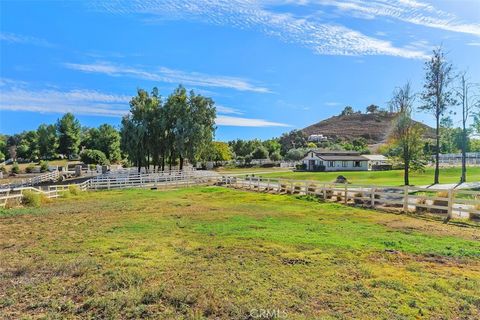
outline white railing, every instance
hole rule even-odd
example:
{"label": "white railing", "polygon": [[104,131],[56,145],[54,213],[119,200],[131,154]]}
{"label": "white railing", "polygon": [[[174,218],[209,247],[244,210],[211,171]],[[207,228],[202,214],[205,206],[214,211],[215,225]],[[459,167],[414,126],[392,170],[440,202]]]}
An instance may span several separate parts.
{"label": "white railing", "polygon": [[17,182],[15,182],[8,184],[0,185],[0,189],[16,188],[21,187],[32,186],[45,182],[54,182],[58,180],[60,176],[59,171],[55,170],[55,171],[45,173],[28,179],[23,179]]}
{"label": "white railing", "polygon": [[310,195],[316,196],[326,200],[336,201],[345,204],[355,204],[372,208],[383,207],[396,207],[405,212],[415,211],[420,212],[428,212],[444,214],[453,217],[463,218],[475,215],[480,217],[480,192],[468,190],[426,188],[409,186],[400,187],[323,183],[316,181],[253,177],[245,177],[231,176],[222,178],[221,183],[229,187],[244,189],[260,192],[268,192],[278,194],[287,194]]}
{"label": "white railing", "polygon": [[130,172],[122,173],[115,172],[95,177],[78,184],[53,185],[42,188],[36,188],[28,186],[24,186],[13,188],[0,189],[0,207],[5,207],[8,201],[12,199],[16,199],[20,201],[23,197],[24,190],[28,190],[45,195],[48,198],[54,198],[59,196],[64,192],[68,190],[70,186],[77,186],[81,191],[90,190],[104,190],[130,188],[151,188],[155,189],[164,188],[173,188],[216,183],[219,178],[218,174],[210,172],[194,171],[190,170],[186,171],[177,171],[165,171],[156,173],[142,174]]}

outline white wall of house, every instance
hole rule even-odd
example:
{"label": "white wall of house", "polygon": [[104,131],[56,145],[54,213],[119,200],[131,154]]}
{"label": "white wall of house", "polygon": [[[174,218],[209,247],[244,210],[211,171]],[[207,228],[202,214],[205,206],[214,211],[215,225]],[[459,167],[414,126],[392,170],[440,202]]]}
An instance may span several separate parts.
{"label": "white wall of house", "polygon": [[350,160],[346,161],[337,160],[333,161],[326,161],[319,157],[313,152],[309,152],[303,159],[302,161],[306,166],[307,170],[314,170],[313,165],[325,165],[325,171],[368,171],[368,160],[362,161],[354,161]]}

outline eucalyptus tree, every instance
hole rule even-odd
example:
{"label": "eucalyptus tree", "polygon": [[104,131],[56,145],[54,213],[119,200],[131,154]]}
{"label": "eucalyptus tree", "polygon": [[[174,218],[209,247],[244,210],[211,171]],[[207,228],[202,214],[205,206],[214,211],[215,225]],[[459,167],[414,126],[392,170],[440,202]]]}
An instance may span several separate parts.
{"label": "eucalyptus tree", "polygon": [[456,104],[451,86],[452,82],[454,79],[452,68],[452,64],[447,61],[445,54],[440,46],[439,48],[433,50],[433,55],[425,64],[425,69],[426,73],[425,77],[424,90],[422,94],[423,105],[419,109],[423,111],[432,113],[434,115],[436,122],[436,129],[435,133],[436,137],[435,160],[435,165],[434,184],[439,184],[439,164],[440,142],[440,122],[441,118],[448,109],[448,107]]}

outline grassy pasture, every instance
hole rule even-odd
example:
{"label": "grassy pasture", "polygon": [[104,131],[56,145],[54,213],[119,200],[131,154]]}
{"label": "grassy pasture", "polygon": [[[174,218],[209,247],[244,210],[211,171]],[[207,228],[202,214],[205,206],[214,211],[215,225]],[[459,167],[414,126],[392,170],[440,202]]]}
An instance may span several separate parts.
{"label": "grassy pasture", "polygon": [[[387,185],[396,186],[403,185],[403,170],[379,171],[366,171],[354,172],[350,171],[340,172],[295,172],[288,170],[277,168],[257,168],[254,170],[246,168],[244,169],[228,170],[220,170],[219,172],[225,174],[256,173],[263,177],[292,179],[305,180],[314,180],[322,182],[331,182],[335,181],[336,177],[343,174],[351,183],[358,184],[364,184]],[[411,172],[410,183],[414,185],[428,185],[433,182],[434,172],[434,168],[428,168],[423,172]],[[458,183],[461,174],[461,170],[458,166],[451,168],[442,168],[440,171],[440,183]],[[480,181],[480,167],[467,167],[467,181],[471,182],[476,181]]]}
{"label": "grassy pasture", "polygon": [[480,229],[473,225],[445,225],[422,218],[390,214],[312,201],[301,198],[245,192],[216,187],[204,187],[167,191],[131,190],[85,193],[54,201],[39,208],[11,209],[0,214],[0,318],[42,317],[51,318],[108,318],[201,319],[205,318],[246,319],[262,309],[279,310],[290,319],[345,319],[476,318],[480,313]]}

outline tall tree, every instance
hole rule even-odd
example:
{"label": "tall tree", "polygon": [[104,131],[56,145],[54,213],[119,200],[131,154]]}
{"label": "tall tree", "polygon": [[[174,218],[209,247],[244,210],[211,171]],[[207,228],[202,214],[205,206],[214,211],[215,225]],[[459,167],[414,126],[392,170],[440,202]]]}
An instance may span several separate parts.
{"label": "tall tree", "polygon": [[439,164],[440,142],[440,121],[442,116],[447,111],[448,107],[455,104],[453,93],[450,87],[454,78],[452,71],[452,66],[447,60],[443,49],[440,47],[433,50],[433,54],[430,60],[425,63],[425,69],[426,73],[425,77],[424,90],[422,93],[422,98],[424,103],[419,109],[423,111],[432,113],[434,115],[436,122],[436,139],[435,162],[434,184],[439,184]]}
{"label": "tall tree", "polygon": [[80,142],[81,126],[79,121],[75,117],[72,113],[67,113],[57,121],[57,128],[59,139],[59,148],[58,146],[59,153],[66,155],[69,158],[74,155],[78,155]]}
{"label": "tall tree", "polygon": [[285,133],[279,138],[279,142],[281,146],[281,154],[285,156],[290,149],[304,148],[307,146],[308,140],[306,135],[303,131],[299,130],[293,130],[288,133]]}
{"label": "tall tree", "polygon": [[462,109],[462,137],[461,142],[462,164],[462,168],[461,172],[460,183],[466,182],[466,174],[467,170],[466,165],[466,154],[468,146],[468,138],[469,134],[467,124],[470,118],[474,115],[475,109],[480,108],[480,101],[478,93],[472,91],[479,88],[469,81],[466,72],[462,72],[459,77],[460,81],[460,84],[456,91],[457,97],[459,101],[460,105]]}
{"label": "tall tree", "polygon": [[42,124],[37,128],[38,144],[40,158],[45,159],[51,159],[55,157],[58,147],[58,139],[56,126],[52,124],[50,125]]}
{"label": "tall tree", "polygon": [[108,124],[103,124],[96,128],[91,128],[87,129],[84,133],[84,138],[82,142],[82,147],[85,147],[86,149],[90,149],[102,151],[106,156],[108,160],[112,163],[118,162],[121,158],[120,141],[120,135],[118,131],[112,126]]}
{"label": "tall tree", "polygon": [[404,169],[404,184],[409,186],[409,174],[412,169],[418,168],[421,164],[421,156],[423,152],[422,136],[423,132],[419,124],[413,121],[411,117],[415,96],[411,91],[410,83],[408,83],[402,87],[395,90],[391,102],[390,100],[391,109],[398,110],[398,116],[397,116],[390,136],[394,149],[398,149],[395,155],[403,165]]}

